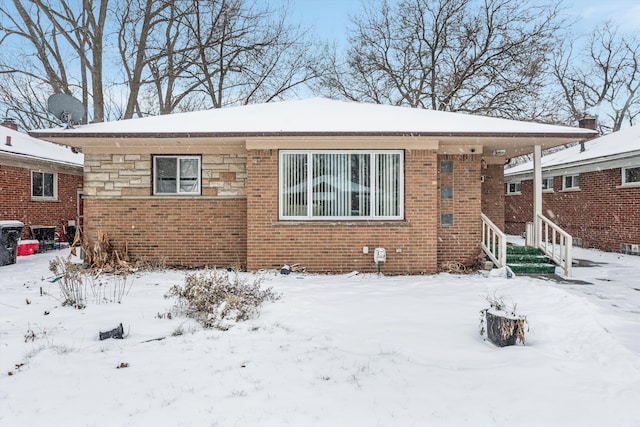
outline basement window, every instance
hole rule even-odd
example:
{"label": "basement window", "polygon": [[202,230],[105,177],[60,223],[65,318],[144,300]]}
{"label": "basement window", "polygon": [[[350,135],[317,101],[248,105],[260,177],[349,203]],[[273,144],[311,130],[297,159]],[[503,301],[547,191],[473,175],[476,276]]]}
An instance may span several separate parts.
{"label": "basement window", "polygon": [[508,183],[506,184],[507,190],[507,194],[510,195],[517,194],[521,194],[521,182],[511,182],[513,183]]}
{"label": "basement window", "polygon": [[57,200],[58,196],[57,174],[51,172],[31,171],[31,198],[38,199]]}
{"label": "basement window", "polygon": [[201,191],[201,158],[198,156],[154,156],[153,161],[153,171],[154,195],[199,195]]}
{"label": "basement window", "polygon": [[640,186],[640,166],[636,166],[634,167],[622,168],[622,185],[636,186]]}
{"label": "basement window", "polygon": [[575,175],[568,175],[563,177],[563,190],[568,190],[579,189],[580,180],[579,179],[579,175],[577,174]]}
{"label": "basement window", "polygon": [[279,217],[286,220],[295,219],[402,219],[404,211],[403,150],[343,150],[339,151],[319,150],[315,151],[283,150],[279,154]]}

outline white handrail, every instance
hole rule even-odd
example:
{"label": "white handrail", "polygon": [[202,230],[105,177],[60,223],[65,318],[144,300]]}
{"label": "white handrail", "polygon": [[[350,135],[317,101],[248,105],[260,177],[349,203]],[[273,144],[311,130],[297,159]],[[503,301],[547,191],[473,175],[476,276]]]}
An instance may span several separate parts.
{"label": "white handrail", "polygon": [[482,223],[482,247],[484,251],[494,263],[499,268],[506,266],[506,255],[507,241],[506,236],[485,214],[481,213]]}
{"label": "white handrail", "polygon": [[543,215],[538,215],[536,219],[538,232],[536,245],[540,249],[553,261],[563,269],[567,277],[571,276],[572,270],[572,236]]}

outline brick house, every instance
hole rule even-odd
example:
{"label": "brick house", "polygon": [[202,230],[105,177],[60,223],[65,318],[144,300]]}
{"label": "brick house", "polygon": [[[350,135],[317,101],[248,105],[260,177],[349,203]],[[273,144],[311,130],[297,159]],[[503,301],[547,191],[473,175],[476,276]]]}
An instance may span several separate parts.
{"label": "brick house", "polygon": [[[634,126],[545,156],[541,158],[543,212],[573,236],[574,245],[614,252],[638,253],[640,242],[640,126]],[[510,234],[519,234],[525,231],[525,223],[532,221],[533,166],[531,161],[505,170],[506,189],[505,220],[506,231]]]}
{"label": "brick house", "polygon": [[60,239],[64,240],[64,227],[79,220],[80,212],[78,204],[82,194],[83,178],[83,154],[73,152],[70,148],[35,138],[17,130],[15,123],[5,121],[0,128],[0,220],[16,220],[24,223],[22,239],[31,239],[31,227],[55,227],[55,232]]}
{"label": "brick house", "polygon": [[448,260],[471,265],[481,251],[481,211],[504,227],[503,165],[505,158],[591,137],[590,130],[426,110],[318,99],[308,99],[237,107],[87,125],[65,130],[40,130],[31,135],[80,148],[85,156],[85,228],[91,238],[103,230],[117,247],[126,244],[132,257],[165,261],[169,264],[190,266],[242,264],[249,270],[296,263],[316,272],[375,271],[374,248],[386,248],[386,260],[381,271],[389,273],[431,273]]}

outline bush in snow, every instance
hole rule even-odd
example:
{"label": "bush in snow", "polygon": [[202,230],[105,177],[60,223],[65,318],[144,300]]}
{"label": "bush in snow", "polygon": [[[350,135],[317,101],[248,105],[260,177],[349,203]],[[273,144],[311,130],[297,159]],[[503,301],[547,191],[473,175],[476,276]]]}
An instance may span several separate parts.
{"label": "bush in snow", "polygon": [[255,279],[251,282],[247,279],[241,279],[237,273],[230,274],[226,271],[216,269],[199,273],[187,274],[184,287],[174,285],[164,297],[169,298],[178,298],[176,308],[179,314],[184,314],[195,319],[206,328],[229,329],[232,323],[246,320],[259,314],[259,309],[263,302],[277,300],[281,296],[273,292],[271,288],[261,289],[261,279]]}
{"label": "bush in snow", "polygon": [[78,309],[83,309],[86,305],[86,287],[83,280],[82,266],[63,259],[59,257],[57,257],[49,262],[49,270],[53,273],[61,291],[63,300],[62,304],[71,306]]}
{"label": "bush in snow", "polygon": [[125,295],[127,295],[133,283],[129,281],[126,273],[101,276],[101,272],[96,270],[86,270],[82,264],[76,264],[68,260],[57,257],[50,261],[49,269],[54,275],[55,280],[58,284],[62,294],[62,304],[71,306],[80,309],[85,308],[90,297],[97,305],[104,302],[121,303]]}

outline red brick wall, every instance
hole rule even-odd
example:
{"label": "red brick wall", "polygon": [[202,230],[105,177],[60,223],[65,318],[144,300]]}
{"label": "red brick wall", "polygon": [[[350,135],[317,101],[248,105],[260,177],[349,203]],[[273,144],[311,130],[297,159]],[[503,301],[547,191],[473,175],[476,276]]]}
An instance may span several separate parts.
{"label": "red brick wall", "polygon": [[440,265],[449,261],[454,261],[469,265],[473,264],[481,251],[481,222],[480,213],[482,205],[482,197],[480,176],[481,172],[481,157],[477,155],[454,156],[450,155],[441,155],[438,160],[454,160],[454,169],[452,174],[439,174],[440,185],[453,185],[453,199],[445,200],[440,200],[440,213],[453,213],[453,226],[438,226],[438,261]]}
{"label": "red brick wall", "polygon": [[[412,273],[435,272],[437,268],[437,226],[438,220],[437,155],[429,151],[417,150],[405,151],[405,221],[278,221],[278,150],[250,150],[248,155],[247,244],[247,264],[249,269],[268,268],[285,264],[298,264],[309,271],[322,272],[377,271],[373,259],[373,252],[375,247],[384,247],[387,252],[387,263],[381,267],[384,273]],[[363,254],[363,245],[369,248],[369,254]]]}
{"label": "red brick wall", "polygon": [[[621,183],[621,169],[618,168],[580,174],[580,191],[562,192],[562,178],[558,176],[554,178],[554,193],[543,193],[543,214],[553,220],[573,236],[582,239],[583,246],[609,251],[619,252],[621,243],[640,244],[640,187],[617,188]],[[507,231],[511,233],[524,231],[524,224],[532,219],[532,180],[522,181],[522,196],[506,196],[505,214],[507,223]]]}
{"label": "red brick wall", "polygon": [[482,212],[504,232],[505,226],[505,211],[504,207],[505,199],[504,168],[502,164],[487,165],[486,169],[481,170],[481,173],[484,177],[484,181],[481,185],[482,193]]}
{"label": "red brick wall", "polygon": [[40,201],[31,199],[31,169],[4,165],[0,165],[0,220],[15,220],[23,222],[25,226],[23,230],[22,239],[30,238],[28,226],[33,225],[57,226],[56,231],[63,237],[61,221],[76,220],[77,214],[77,190],[82,188],[83,176],[59,172],[57,174],[58,201]]}
{"label": "red brick wall", "polygon": [[237,263],[244,264],[246,259],[246,200],[242,198],[233,199],[187,198],[159,198],[123,199],[98,199],[86,198],[84,202],[85,222],[85,230],[91,239],[95,239],[98,231],[104,231],[116,249],[122,250],[126,242],[131,258],[138,260],[142,259],[152,262],[164,262],[168,265],[196,267],[207,266],[227,267]]}

